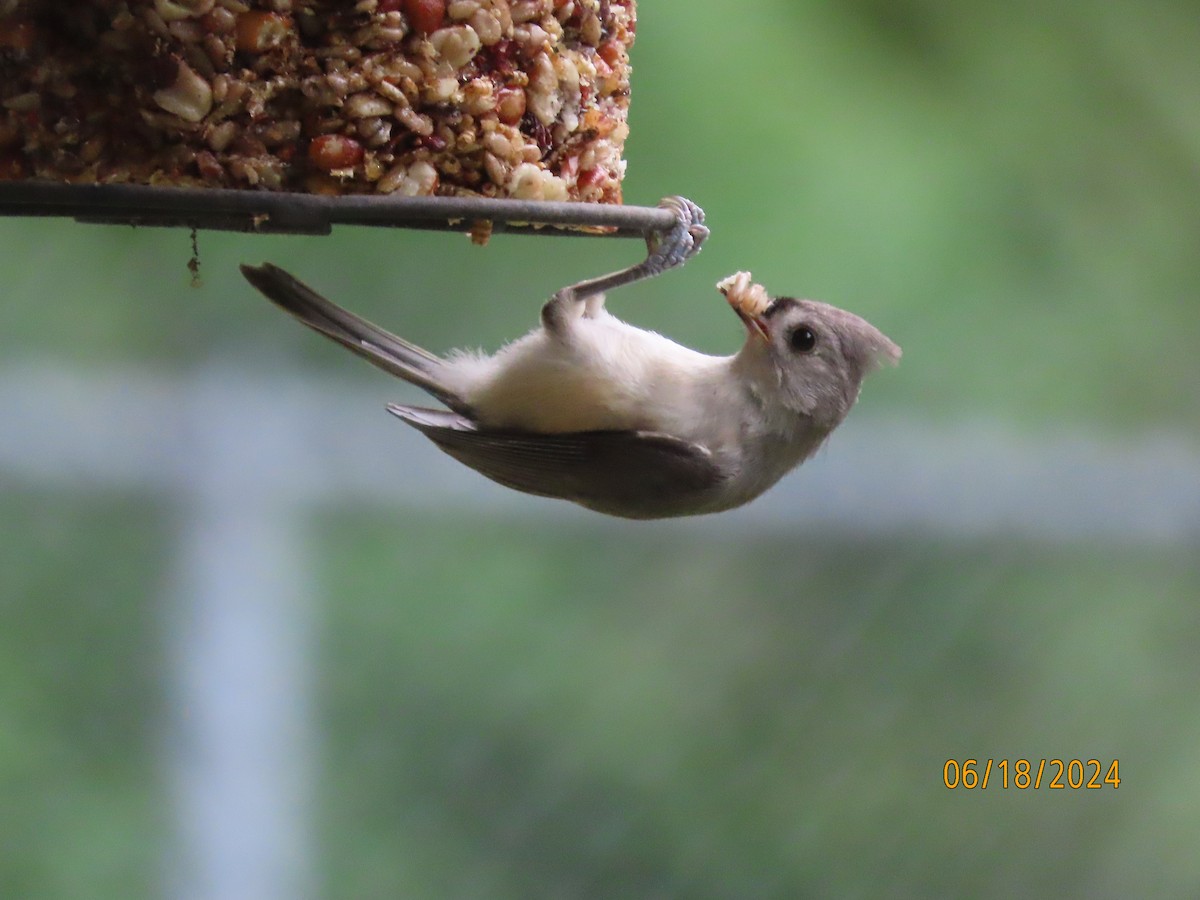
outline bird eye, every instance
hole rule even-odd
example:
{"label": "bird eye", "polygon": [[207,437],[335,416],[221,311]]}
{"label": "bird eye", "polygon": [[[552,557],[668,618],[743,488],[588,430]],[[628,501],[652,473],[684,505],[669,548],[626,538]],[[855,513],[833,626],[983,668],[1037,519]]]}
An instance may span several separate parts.
{"label": "bird eye", "polygon": [[807,326],[801,325],[792,330],[788,337],[789,344],[792,350],[801,353],[806,353],[810,352],[815,348],[817,341],[817,336],[815,332]]}

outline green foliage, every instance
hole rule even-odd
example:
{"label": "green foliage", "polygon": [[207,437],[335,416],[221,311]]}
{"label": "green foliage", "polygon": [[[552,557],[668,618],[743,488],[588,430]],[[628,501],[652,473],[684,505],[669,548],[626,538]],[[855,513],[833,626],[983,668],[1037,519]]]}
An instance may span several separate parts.
{"label": "green foliage", "polygon": [[153,894],[162,855],[161,825],[167,820],[157,759],[161,730],[160,610],[155,608],[165,547],[154,513],[141,503],[100,498],[50,497],[5,491],[0,521],[0,799],[0,883],[6,896],[115,898]]}
{"label": "green foliage", "polygon": [[[333,597],[326,624],[327,843],[333,895],[790,897],[812,895],[1051,895],[1157,882],[1178,894],[1200,875],[1189,856],[1164,869],[1153,847],[1200,825],[1192,805],[1157,824],[1146,821],[1146,807],[1197,787],[1184,753],[1196,730],[1189,687],[1200,675],[1191,644],[1197,625],[1188,605],[1200,587],[1200,574],[1185,554],[1042,548],[1021,543],[835,542],[804,534],[744,543],[665,528],[620,535],[395,519],[338,517],[323,529],[332,553],[323,584]],[[947,758],[1118,758],[1126,781],[1114,791],[946,790],[941,773]],[[446,559],[448,543],[471,558],[469,568]]]}

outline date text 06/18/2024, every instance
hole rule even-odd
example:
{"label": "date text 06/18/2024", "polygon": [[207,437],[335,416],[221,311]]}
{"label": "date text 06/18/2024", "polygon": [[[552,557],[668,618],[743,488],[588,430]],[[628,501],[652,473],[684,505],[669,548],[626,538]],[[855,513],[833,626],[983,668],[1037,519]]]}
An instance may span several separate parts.
{"label": "date text 06/18/2024", "polygon": [[960,761],[952,758],[947,760],[943,768],[943,782],[946,788],[985,789],[992,787],[1025,789],[1101,789],[1105,787],[1120,788],[1119,760],[1115,759],[1106,765],[1097,759],[1082,760],[1078,759],[1063,760],[1058,758],[1034,760],[1019,758],[1014,760],[966,758]]}

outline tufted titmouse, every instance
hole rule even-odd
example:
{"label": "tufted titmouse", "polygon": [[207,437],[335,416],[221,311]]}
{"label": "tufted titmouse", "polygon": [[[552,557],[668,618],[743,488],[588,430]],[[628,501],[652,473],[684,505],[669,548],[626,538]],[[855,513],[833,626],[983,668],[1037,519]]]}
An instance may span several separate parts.
{"label": "tufted titmouse", "polygon": [[438,357],[343,310],[274,265],[241,266],[245,277],[272,301],[310,327],[439,399],[449,410],[390,404],[389,411],[430,438],[445,452],[496,482],[527,493],[566,499],[605,514],[645,519],[718,512],[749,502],[814,453],[856,402],[863,378],[880,363],[898,361],[901,349],[862,318],[822,303],[785,297],[771,299],[742,272],[717,285],[746,325],[747,338],[739,353],[725,358],[703,354],[616,319],[604,309],[604,290],[656,275],[696,254],[707,233],[700,208],[678,197],[662,203],[676,214],[676,227],[650,240],[647,260],[628,269],[561,289],[542,307],[541,326],[491,355],[459,351]]}

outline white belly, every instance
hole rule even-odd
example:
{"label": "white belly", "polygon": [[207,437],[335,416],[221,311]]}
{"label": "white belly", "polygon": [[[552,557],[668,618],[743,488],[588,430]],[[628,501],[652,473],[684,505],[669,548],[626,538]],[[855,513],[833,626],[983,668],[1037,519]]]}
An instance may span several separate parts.
{"label": "white belly", "polygon": [[563,341],[538,330],[506,346],[491,358],[458,359],[466,380],[461,393],[476,411],[481,424],[550,433],[606,429],[652,429],[680,435],[688,423],[676,420],[681,405],[693,403],[696,387],[728,360],[695,352],[655,333],[637,329],[603,312],[599,317],[572,322],[570,339]]}

